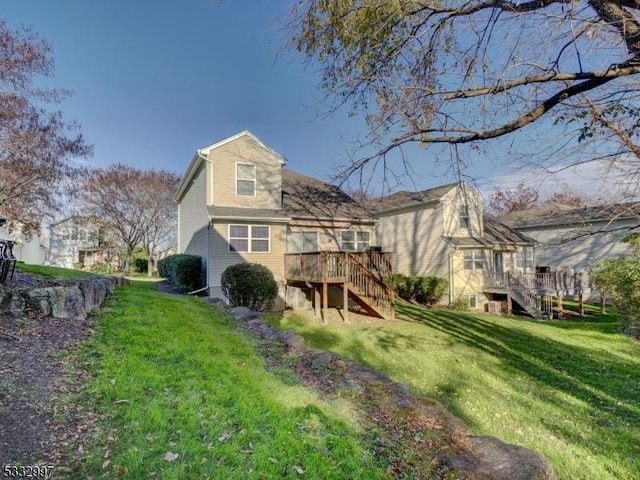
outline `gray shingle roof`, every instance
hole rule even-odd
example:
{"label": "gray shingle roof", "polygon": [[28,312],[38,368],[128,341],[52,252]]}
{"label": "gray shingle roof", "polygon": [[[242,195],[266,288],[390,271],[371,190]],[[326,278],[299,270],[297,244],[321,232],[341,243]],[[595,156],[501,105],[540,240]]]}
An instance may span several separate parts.
{"label": "gray shingle roof", "polygon": [[588,207],[574,207],[558,204],[553,204],[527,210],[506,213],[499,216],[497,220],[514,228],[545,226],[568,226],[583,225],[587,223],[602,222],[607,222],[618,219],[635,218],[640,218],[640,203],[621,203]]}
{"label": "gray shingle roof", "polygon": [[483,215],[483,232],[484,238],[493,243],[501,244],[514,243],[518,244],[523,243],[535,243],[535,240],[528,236],[515,230],[493,218],[487,215]]}
{"label": "gray shingle roof", "polygon": [[364,206],[373,212],[377,213],[426,203],[440,199],[444,195],[457,185],[456,183],[449,184],[417,192],[402,191],[386,196],[375,199],[365,203]]}
{"label": "gray shingle roof", "polygon": [[328,219],[357,219],[369,221],[373,221],[374,217],[364,208],[339,188],[322,181],[288,170],[282,169],[282,178],[283,209],[290,217]]}

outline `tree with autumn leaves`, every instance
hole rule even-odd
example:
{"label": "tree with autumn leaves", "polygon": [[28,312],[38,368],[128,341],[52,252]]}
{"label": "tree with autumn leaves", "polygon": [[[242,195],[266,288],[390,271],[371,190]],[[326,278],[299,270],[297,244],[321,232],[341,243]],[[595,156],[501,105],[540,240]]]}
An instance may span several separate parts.
{"label": "tree with autumn leaves", "polygon": [[11,30],[0,19],[0,215],[28,232],[38,230],[44,217],[53,218],[64,206],[69,195],[75,193],[76,182],[84,168],[78,160],[92,155],[92,147],[87,145],[76,123],[67,121],[57,108],[68,95],[68,91],[44,87],[37,80],[50,77],[54,70],[50,44],[39,38],[31,29]]}
{"label": "tree with autumn leaves", "polygon": [[164,248],[174,245],[176,241],[177,209],[173,196],[179,185],[180,177],[167,171],[141,170],[119,163],[103,169],[90,170],[83,183],[82,206],[85,214],[92,215],[102,226],[118,233],[125,247],[126,258],[124,270],[129,272],[133,250],[137,247],[142,247],[149,260],[148,273],[152,275],[153,265],[159,252]]}

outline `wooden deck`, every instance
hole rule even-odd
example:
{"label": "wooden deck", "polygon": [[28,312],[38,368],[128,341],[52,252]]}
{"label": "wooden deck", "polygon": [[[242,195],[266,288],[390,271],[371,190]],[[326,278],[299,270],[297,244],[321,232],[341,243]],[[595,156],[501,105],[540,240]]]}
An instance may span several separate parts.
{"label": "wooden deck", "polygon": [[563,297],[574,296],[578,297],[580,312],[584,310],[583,294],[591,291],[592,285],[587,272],[573,273],[566,271],[561,271],[545,273],[499,272],[484,271],[484,286],[483,291],[487,293],[507,294],[507,311],[511,313],[511,300],[513,299],[531,315],[535,318],[551,315],[553,309],[552,304],[553,297],[557,298],[558,309],[562,309]]}
{"label": "wooden deck", "polygon": [[[391,254],[387,252],[315,252],[307,253],[285,254],[285,277],[288,284],[310,288],[314,290],[314,304],[317,314],[322,307],[324,317],[329,304],[328,290],[331,285],[341,288],[343,292],[343,305],[347,305],[351,299],[370,314],[378,317],[393,319],[395,314],[393,291],[384,283],[384,279],[392,275]],[[345,309],[345,318],[348,318],[348,309]]]}
{"label": "wooden deck", "polygon": [[484,271],[484,286],[488,291],[495,290],[503,290],[508,289],[515,278],[519,284],[538,295],[548,295],[561,296],[578,295],[593,288],[592,287],[588,272],[572,273],[561,271],[546,273],[494,272]]}

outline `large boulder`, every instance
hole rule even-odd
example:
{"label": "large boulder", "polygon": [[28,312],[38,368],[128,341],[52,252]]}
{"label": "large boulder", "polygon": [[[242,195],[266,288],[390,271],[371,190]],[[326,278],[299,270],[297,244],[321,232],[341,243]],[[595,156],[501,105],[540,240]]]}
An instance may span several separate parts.
{"label": "large boulder", "polygon": [[8,288],[4,287],[0,285],[0,311],[16,315],[20,314],[24,311],[25,305],[25,301],[18,291]]}
{"label": "large boulder", "polygon": [[28,306],[41,312],[45,315],[49,315],[57,318],[74,319],[82,319],[86,318],[85,300],[81,290],[77,284],[73,286],[58,286],[38,288],[30,290],[24,292],[25,301]]}

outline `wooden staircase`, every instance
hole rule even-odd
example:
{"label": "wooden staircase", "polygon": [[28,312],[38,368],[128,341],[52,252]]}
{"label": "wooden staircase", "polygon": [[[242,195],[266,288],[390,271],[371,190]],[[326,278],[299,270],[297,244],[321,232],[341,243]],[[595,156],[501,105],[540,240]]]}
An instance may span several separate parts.
{"label": "wooden staircase", "polygon": [[532,292],[518,277],[509,272],[507,274],[507,289],[513,300],[514,300],[530,315],[534,318],[543,318],[544,314],[541,308],[541,297]]}
{"label": "wooden staircase", "polygon": [[[391,275],[391,260],[390,253],[382,252],[317,252],[313,253],[285,254],[285,274],[288,284],[313,288],[316,307],[321,305],[326,319],[326,310],[329,306],[328,289],[331,285],[343,289],[343,305],[347,304],[350,299],[370,315],[385,319],[395,319],[394,292],[384,283],[384,279]],[[348,317],[348,309],[344,308],[345,322]]]}

